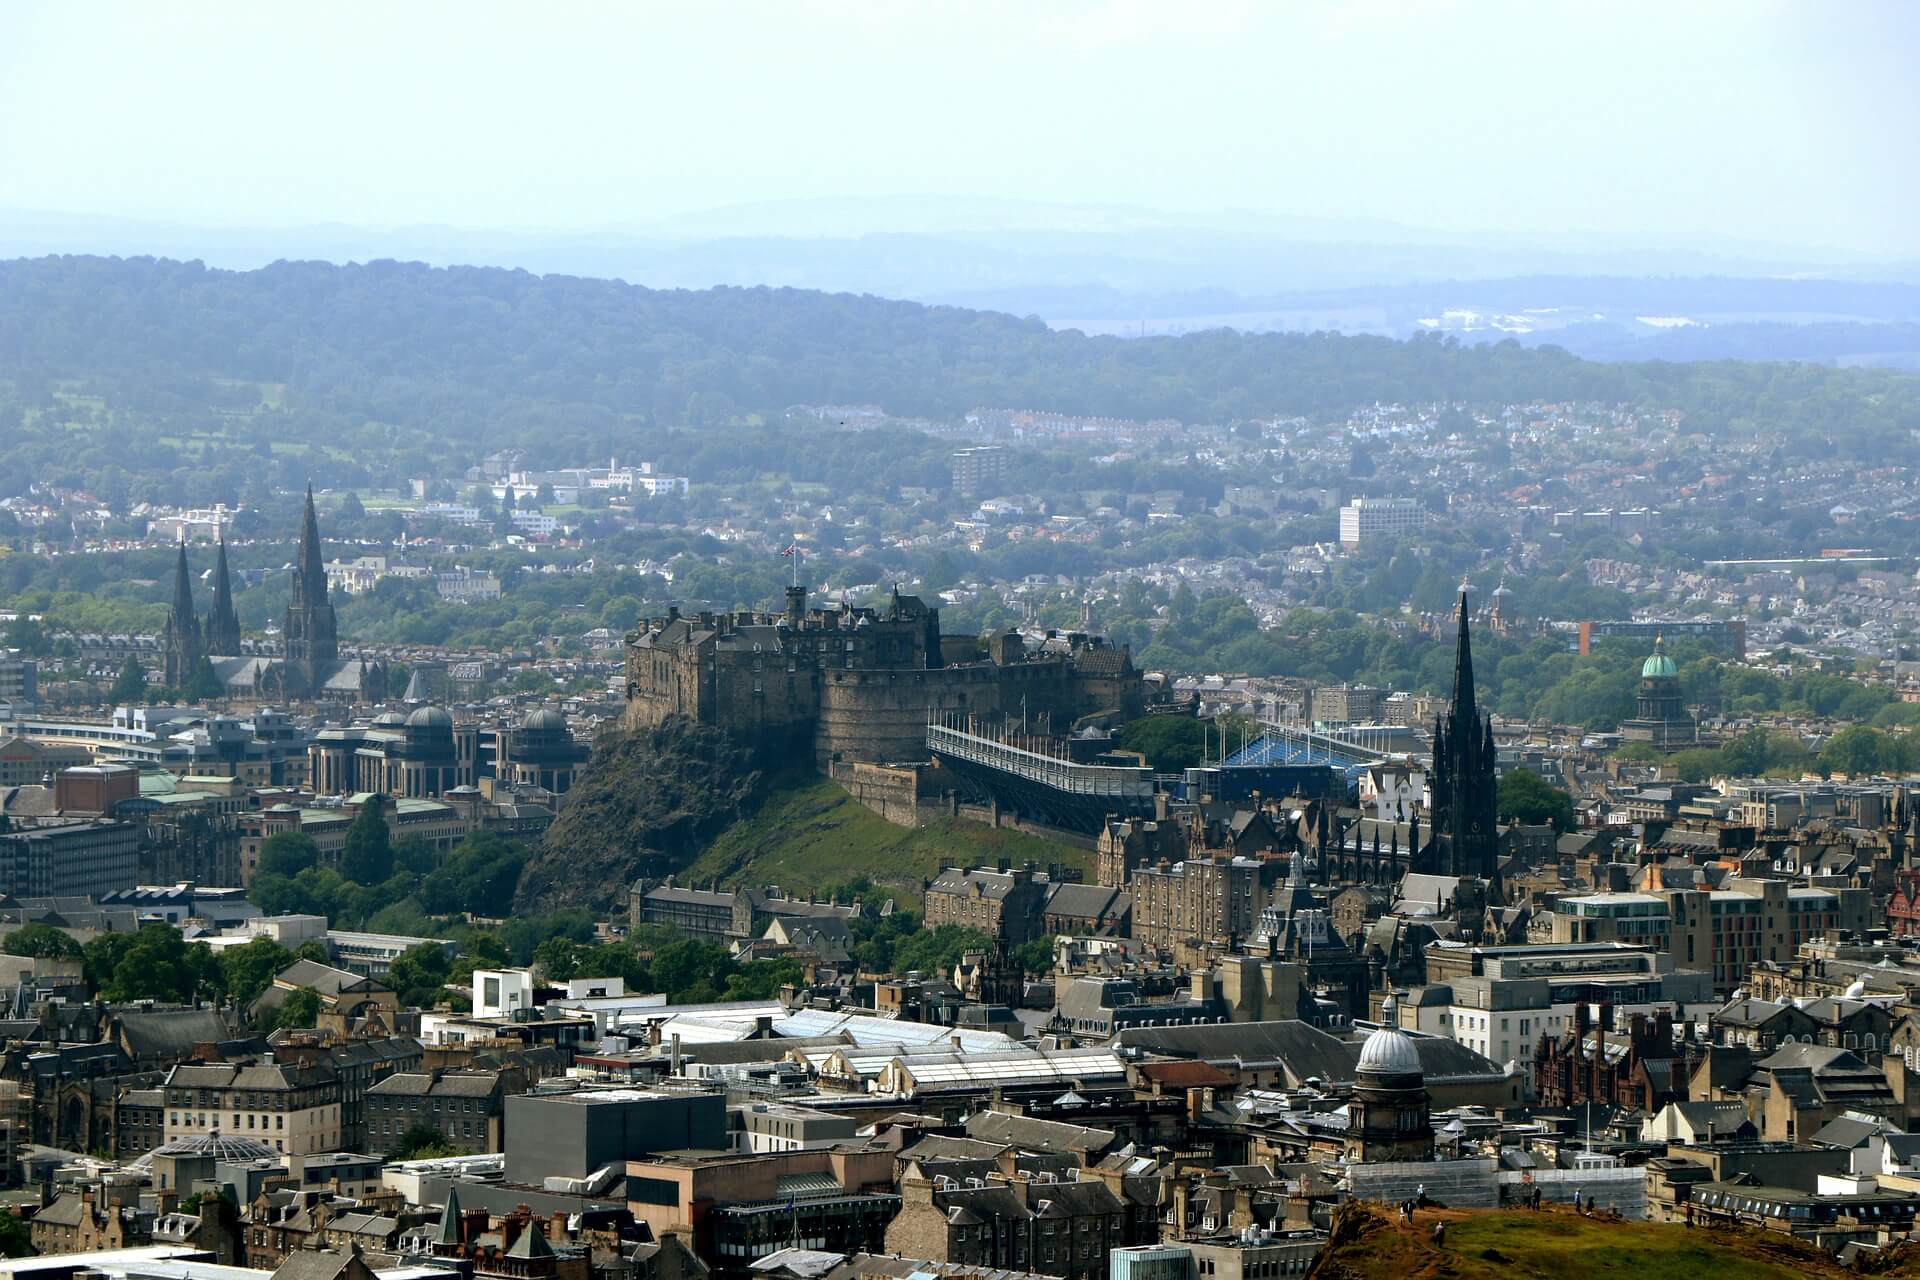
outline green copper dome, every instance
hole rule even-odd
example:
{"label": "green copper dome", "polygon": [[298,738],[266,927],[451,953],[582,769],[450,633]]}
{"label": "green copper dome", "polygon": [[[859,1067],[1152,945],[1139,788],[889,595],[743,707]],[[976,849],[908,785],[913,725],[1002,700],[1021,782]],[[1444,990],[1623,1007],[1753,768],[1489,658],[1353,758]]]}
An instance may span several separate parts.
{"label": "green copper dome", "polygon": [[1643,664],[1641,674],[1642,679],[1661,678],[1677,678],[1677,667],[1673,660],[1664,653],[1663,637],[1656,637],[1654,652]]}

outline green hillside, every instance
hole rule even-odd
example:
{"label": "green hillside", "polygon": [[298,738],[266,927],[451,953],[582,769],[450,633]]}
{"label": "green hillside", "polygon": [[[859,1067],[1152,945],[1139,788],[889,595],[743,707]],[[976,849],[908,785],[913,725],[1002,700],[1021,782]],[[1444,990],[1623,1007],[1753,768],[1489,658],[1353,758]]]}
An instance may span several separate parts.
{"label": "green hillside", "polygon": [[915,830],[896,826],[858,803],[836,783],[818,777],[783,777],[772,784],[753,812],[728,827],[681,875],[686,882],[754,886],[777,884],[789,892],[805,893],[862,875],[890,890],[905,905],[920,902],[923,883],[945,865],[983,865],[1004,859],[1071,866],[1092,872],[1092,852],[1030,834],[959,819],[941,819]]}
{"label": "green hillside", "polygon": [[[1811,1245],[1777,1233],[1608,1220],[1581,1216],[1560,1205],[1541,1211],[1421,1211],[1413,1228],[1403,1226],[1379,1206],[1352,1201],[1337,1213],[1329,1243],[1309,1274],[1311,1280],[1516,1280],[1575,1276],[1631,1278],[1635,1280],[1790,1280],[1794,1277],[1838,1277],[1850,1274]],[[1911,1275],[1910,1258],[1888,1256],[1889,1275]],[[1444,1248],[1434,1246],[1429,1232],[1437,1219],[1448,1223]]]}

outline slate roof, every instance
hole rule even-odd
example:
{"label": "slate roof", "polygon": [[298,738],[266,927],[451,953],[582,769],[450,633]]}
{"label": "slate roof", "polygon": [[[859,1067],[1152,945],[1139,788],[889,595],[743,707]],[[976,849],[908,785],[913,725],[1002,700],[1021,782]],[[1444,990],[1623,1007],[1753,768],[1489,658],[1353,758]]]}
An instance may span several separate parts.
{"label": "slate roof", "polygon": [[115,1020],[127,1049],[133,1057],[140,1059],[180,1058],[188,1055],[197,1044],[220,1043],[234,1037],[235,1029],[220,1011],[212,1009],[180,1009],[176,1010],[126,1010],[115,1014]]}

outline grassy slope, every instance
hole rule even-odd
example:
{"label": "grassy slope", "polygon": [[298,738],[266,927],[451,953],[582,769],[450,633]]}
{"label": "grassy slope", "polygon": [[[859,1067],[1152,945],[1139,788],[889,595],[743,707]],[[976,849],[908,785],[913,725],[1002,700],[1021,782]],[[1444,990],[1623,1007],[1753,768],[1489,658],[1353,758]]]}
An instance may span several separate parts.
{"label": "grassy slope", "polygon": [[683,882],[763,885],[776,883],[789,892],[808,892],[861,874],[890,889],[906,905],[919,903],[923,882],[946,864],[982,865],[1004,858],[1075,866],[1091,872],[1092,853],[1024,832],[997,829],[966,820],[942,819],[916,829],[899,828],[858,803],[838,785],[826,779],[807,777],[777,781],[751,816],[727,829],[681,876]]}
{"label": "grassy slope", "polygon": [[[1791,1280],[1794,1276],[1830,1280],[1850,1274],[1810,1246],[1778,1234],[1584,1218],[1563,1207],[1535,1213],[1520,1210],[1423,1212],[1411,1231],[1374,1206],[1355,1205],[1343,1211],[1355,1220],[1335,1225],[1335,1241],[1316,1264],[1311,1280],[1517,1280],[1521,1278],[1616,1277],[1634,1280]],[[1435,1249],[1428,1234],[1436,1217],[1448,1221],[1446,1248]]]}

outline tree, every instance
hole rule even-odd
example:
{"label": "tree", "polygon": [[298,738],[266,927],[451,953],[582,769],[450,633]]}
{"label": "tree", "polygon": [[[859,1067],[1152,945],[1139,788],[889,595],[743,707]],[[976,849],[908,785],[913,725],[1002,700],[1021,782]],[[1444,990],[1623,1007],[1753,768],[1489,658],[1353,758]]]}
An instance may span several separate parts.
{"label": "tree", "polygon": [[435,870],[439,863],[439,855],[432,842],[417,834],[409,833],[399,838],[393,845],[394,858],[397,866],[416,876],[424,876]]}
{"label": "tree", "polygon": [[191,703],[204,703],[222,698],[226,691],[212,665],[209,657],[203,655],[197,661],[182,692],[185,700]]}
{"label": "tree", "polygon": [[378,885],[393,875],[394,859],[389,830],[384,813],[383,797],[376,794],[367,798],[348,831],[340,860],[340,871],[345,878],[361,885]]}
{"label": "tree", "polygon": [[261,845],[256,874],[292,877],[309,868],[317,865],[319,854],[318,848],[313,838],[300,831],[283,831],[267,838]]}
{"label": "tree", "polygon": [[249,1006],[296,957],[273,938],[261,936],[239,947],[227,948],[220,953],[218,959],[229,998],[239,1007]]}
{"label": "tree", "polygon": [[113,1002],[147,999],[187,1004],[198,995],[220,995],[223,977],[210,949],[204,944],[187,945],[179,931],[169,925],[156,923],[142,927],[114,970],[104,996]]}
{"label": "tree", "polygon": [[366,512],[363,504],[355,492],[349,490],[338,509],[337,515],[345,522],[357,522],[365,518]]}
{"label": "tree", "polygon": [[41,922],[32,922],[9,934],[5,939],[4,948],[7,954],[25,957],[67,960],[83,959],[83,947],[65,931]]}
{"label": "tree", "polygon": [[88,984],[96,993],[102,992],[109,986],[118,967],[135,942],[135,935],[131,933],[106,933],[88,942],[83,949],[83,971]]}
{"label": "tree", "polygon": [[461,1149],[449,1144],[441,1130],[426,1122],[415,1122],[403,1134],[389,1159],[396,1161],[420,1159],[442,1159],[464,1153]]}
{"label": "tree", "polygon": [[992,938],[980,931],[956,924],[943,924],[930,931],[923,930],[900,942],[895,949],[893,964],[899,971],[919,971],[928,975],[948,972],[965,952],[977,950],[991,952],[994,945]]}
{"label": "tree", "polygon": [[322,1006],[321,1000],[315,991],[303,987],[290,992],[273,1012],[271,1029],[302,1029],[316,1026]]}
{"label": "tree", "polygon": [[332,957],[327,945],[322,939],[311,938],[302,942],[293,951],[294,958],[308,960],[323,964],[332,965]]}
{"label": "tree", "polygon": [[534,951],[534,963],[546,978],[555,982],[565,982],[577,975],[584,947],[566,937],[555,937],[542,942]]}
{"label": "tree", "polygon": [[1055,940],[1050,935],[1031,939],[1014,950],[1013,957],[1026,973],[1036,975],[1052,973],[1056,960]]}
{"label": "tree", "polygon": [[145,700],[147,685],[145,669],[135,656],[128,655],[109,692],[109,700],[116,705],[138,705]]}
{"label": "tree", "polygon": [[36,1252],[31,1243],[29,1226],[19,1213],[11,1210],[0,1210],[0,1256],[15,1258],[33,1256]]}
{"label": "tree", "polygon": [[1556,831],[1564,834],[1574,829],[1577,821],[1572,796],[1548,783],[1540,775],[1523,768],[1516,768],[1502,777],[1498,785],[1496,805],[1499,815],[1530,824],[1551,823]]}
{"label": "tree", "polygon": [[393,960],[389,972],[389,983],[400,996],[401,1002],[404,1006],[429,1008],[438,1002],[441,990],[449,976],[451,964],[443,944],[423,941],[414,945]]}

